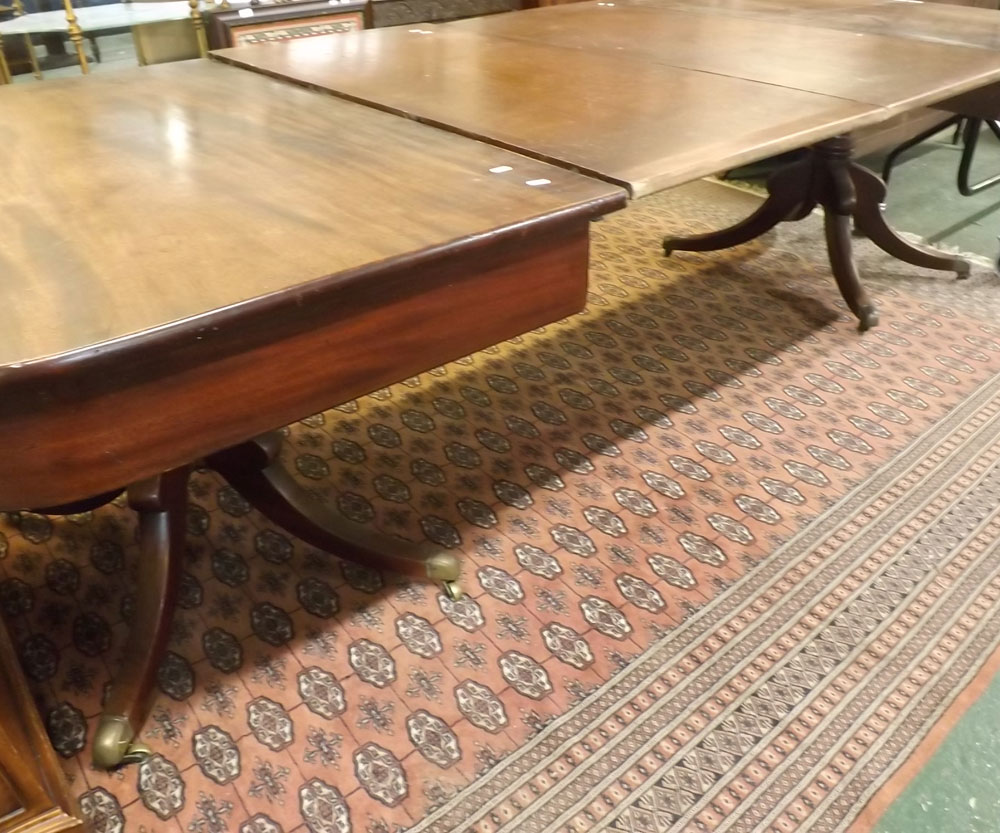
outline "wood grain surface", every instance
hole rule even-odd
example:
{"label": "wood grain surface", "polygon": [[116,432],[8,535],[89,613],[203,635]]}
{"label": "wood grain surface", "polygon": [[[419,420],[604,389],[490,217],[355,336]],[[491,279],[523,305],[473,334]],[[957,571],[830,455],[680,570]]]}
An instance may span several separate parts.
{"label": "wood grain surface", "polygon": [[885,3],[862,8],[852,7],[818,10],[795,21],[804,25],[947,44],[970,46],[1000,51],[1000,18],[995,1],[992,7],[970,7],[931,3]]}
{"label": "wood grain surface", "polygon": [[[431,257],[448,247],[473,244],[479,237],[518,229],[560,213],[599,214],[621,198],[612,187],[444,132],[216,63],[195,61],[7,89],[0,96],[0,116],[8,152],[0,173],[0,212],[6,220],[0,240],[0,284],[6,297],[5,324],[0,330],[0,379],[23,370],[27,363],[86,351],[181,324],[210,333],[213,313],[303,287],[312,281],[356,270],[379,269],[390,259]],[[490,168],[512,166],[509,174],[492,174]],[[532,187],[525,182],[543,179],[550,184]]]}
{"label": "wood grain surface", "polygon": [[[883,108],[762,83],[672,67],[609,52],[567,48],[500,37],[482,37],[452,25],[424,26],[372,31],[216,52],[214,58],[386,109],[569,166],[628,186],[635,197],[885,119]],[[539,12],[574,12],[574,6],[561,6]],[[536,15],[534,11],[501,16]]]}
{"label": "wood grain surface", "polygon": [[0,206],[9,220],[0,244],[0,277],[9,300],[0,341],[0,430],[16,453],[0,455],[0,506],[7,509],[70,503],[153,475],[581,310],[586,298],[589,220],[625,205],[624,190],[423,125],[220,64],[195,62],[3,91],[0,118],[10,129],[12,162],[0,171]]}
{"label": "wood grain surface", "polygon": [[910,2],[910,0],[809,0],[805,3],[798,0],[611,0],[618,5],[654,7],[706,13],[714,15],[724,15],[771,18],[778,16],[786,19],[805,17],[831,9],[861,9],[901,2]]}
{"label": "wood grain surface", "polygon": [[[596,1],[457,22],[448,27],[492,37],[505,37],[581,50],[590,56],[598,52],[623,55],[663,65],[751,80],[885,107],[891,111],[904,111],[944,99],[1000,79],[1000,53],[957,45],[981,22],[987,30],[1000,31],[1000,16],[985,11],[952,7],[939,9],[951,15],[922,16],[924,33],[938,32],[936,38],[896,37],[894,22],[914,18],[924,7],[920,4],[876,5],[865,11],[838,11],[785,23],[783,12],[764,19],[710,14],[659,7],[611,4]],[[809,21],[835,19],[844,17],[844,30],[817,25]]]}

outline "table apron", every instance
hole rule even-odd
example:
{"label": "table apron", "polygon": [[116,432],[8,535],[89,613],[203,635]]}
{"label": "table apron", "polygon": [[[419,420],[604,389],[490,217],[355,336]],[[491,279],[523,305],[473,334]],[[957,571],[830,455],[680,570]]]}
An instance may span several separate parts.
{"label": "table apron", "polygon": [[549,226],[521,239],[498,239],[446,263],[427,263],[376,279],[357,290],[359,311],[352,310],[350,293],[343,293],[325,320],[303,310],[300,314],[310,325],[288,333],[288,315],[280,338],[261,337],[261,322],[247,322],[244,329],[256,332],[250,349],[207,347],[215,355],[199,357],[189,342],[173,356],[147,349],[144,355],[115,357],[124,370],[118,373],[99,362],[77,361],[43,379],[0,382],[0,432],[9,451],[0,457],[0,508],[8,510],[76,501],[200,459],[206,455],[580,311],[586,299],[589,244],[587,220],[575,218],[555,228]]}

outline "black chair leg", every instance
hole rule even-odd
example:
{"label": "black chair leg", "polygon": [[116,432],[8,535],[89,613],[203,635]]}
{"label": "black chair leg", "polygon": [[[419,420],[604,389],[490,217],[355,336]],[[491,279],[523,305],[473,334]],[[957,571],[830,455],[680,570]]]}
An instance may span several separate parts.
{"label": "black chair leg", "polygon": [[948,127],[954,126],[958,131],[964,118],[957,115],[946,121],[924,131],[893,149],[886,158],[883,165],[882,174],[883,181],[888,183],[892,169],[899,156],[914,147],[920,144]]}
{"label": "black chair leg", "polygon": [[975,183],[970,183],[970,173],[981,131],[984,122],[997,139],[1000,140],[1000,124],[994,120],[985,120],[977,118],[969,118],[966,123],[963,137],[964,145],[958,171],[957,184],[959,192],[964,196],[971,196],[995,185],[1000,184],[1000,174],[988,178]]}

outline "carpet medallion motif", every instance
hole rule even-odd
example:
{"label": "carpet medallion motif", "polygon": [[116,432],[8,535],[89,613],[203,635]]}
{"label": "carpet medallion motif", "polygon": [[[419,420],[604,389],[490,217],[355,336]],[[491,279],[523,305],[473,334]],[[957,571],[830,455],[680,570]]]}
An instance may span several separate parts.
{"label": "carpet medallion motif", "polygon": [[1000,346],[995,283],[981,271],[967,285],[891,262],[860,247],[884,324],[859,336],[829,277],[815,217],[730,253],[658,255],[661,233],[716,228],[753,208],[754,197],[702,182],[641,202],[595,225],[588,311],[287,427],[285,461],[304,483],[353,521],[462,552],[466,598],[453,603],[428,585],[342,563],[273,529],[209,472],[192,478],[186,573],[157,701],[143,737],[156,753],[140,765],[107,775],[89,767],[89,742],[132,612],[135,524],[121,505],[66,519],[8,515],[0,555],[0,603],[53,739],[95,833],[397,833],[608,831],[844,831],[1000,643],[1000,507]]}

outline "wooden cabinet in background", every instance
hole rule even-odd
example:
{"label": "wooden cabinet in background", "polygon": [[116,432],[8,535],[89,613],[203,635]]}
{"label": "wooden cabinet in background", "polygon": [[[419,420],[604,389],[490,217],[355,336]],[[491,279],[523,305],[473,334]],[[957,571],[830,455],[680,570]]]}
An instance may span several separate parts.
{"label": "wooden cabinet in background", "polygon": [[223,10],[217,9],[207,16],[207,29],[210,49],[215,49],[355,31],[370,27],[370,10],[368,0],[298,0],[294,2],[279,0],[263,0],[251,9],[244,8]]}
{"label": "wooden cabinet in background", "polygon": [[0,714],[3,718],[0,722],[0,833],[85,833],[85,827],[70,796],[58,762],[26,685],[16,656],[4,626],[0,621]]}

